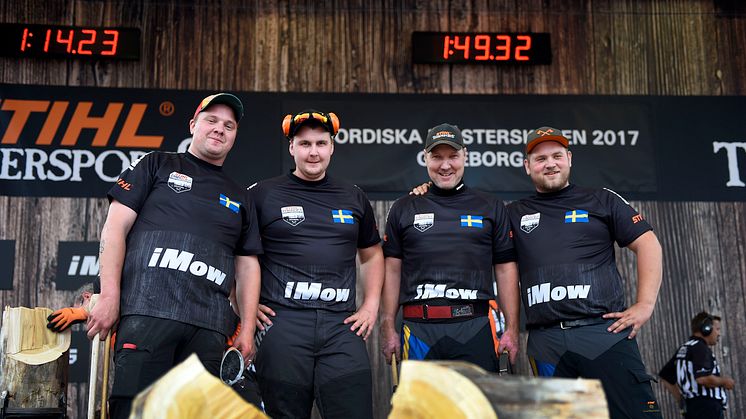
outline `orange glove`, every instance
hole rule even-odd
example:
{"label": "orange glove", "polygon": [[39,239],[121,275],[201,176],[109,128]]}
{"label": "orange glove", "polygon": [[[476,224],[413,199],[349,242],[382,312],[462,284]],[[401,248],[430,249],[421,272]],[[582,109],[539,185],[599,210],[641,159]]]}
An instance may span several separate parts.
{"label": "orange glove", "polygon": [[47,328],[58,333],[63,331],[73,324],[80,323],[86,321],[88,317],[88,313],[83,307],[69,307],[67,308],[63,308],[56,311],[49,315],[47,319],[48,321]]}
{"label": "orange glove", "polygon": [[228,338],[226,342],[227,346],[232,347],[236,338],[237,338],[240,332],[241,328],[241,324],[242,323],[238,322],[236,329],[231,337]]}

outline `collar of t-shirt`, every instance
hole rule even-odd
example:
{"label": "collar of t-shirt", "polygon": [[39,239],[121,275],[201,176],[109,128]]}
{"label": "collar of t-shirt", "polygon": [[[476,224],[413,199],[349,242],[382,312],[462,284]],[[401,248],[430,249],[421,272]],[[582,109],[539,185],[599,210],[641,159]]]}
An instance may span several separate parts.
{"label": "collar of t-shirt", "polygon": [[466,185],[464,184],[462,179],[457,186],[451,189],[444,189],[440,188],[433,183],[430,190],[434,195],[441,196],[451,196],[456,195],[462,193],[466,190]]}
{"label": "collar of t-shirt", "polygon": [[540,199],[547,199],[559,197],[564,196],[569,194],[577,187],[573,184],[569,184],[568,186],[558,191],[547,192],[543,193],[537,191],[536,197]]}
{"label": "collar of t-shirt", "polygon": [[196,156],[191,153],[192,152],[187,151],[185,154],[187,159],[201,166],[209,169],[218,171],[222,171],[222,166],[215,165],[203,160]]}
{"label": "collar of t-shirt", "polygon": [[327,173],[322,179],[313,181],[301,179],[292,172],[291,171],[288,175],[290,179],[302,185],[311,187],[315,187],[323,185],[327,183],[329,177]]}

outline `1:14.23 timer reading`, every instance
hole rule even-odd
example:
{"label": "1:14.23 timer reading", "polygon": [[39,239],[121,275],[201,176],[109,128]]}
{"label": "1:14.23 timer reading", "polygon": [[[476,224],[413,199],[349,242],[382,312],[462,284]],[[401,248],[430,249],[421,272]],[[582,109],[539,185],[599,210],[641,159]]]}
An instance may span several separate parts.
{"label": "1:14.23 timer reading", "polygon": [[39,25],[3,24],[0,27],[0,35],[4,41],[0,47],[0,54],[8,56],[26,57],[101,58],[132,59],[138,59],[140,48],[139,42],[140,34],[139,29],[129,28],[103,28]]}
{"label": "1:14.23 timer reading", "polygon": [[503,63],[518,64],[551,64],[551,49],[549,33],[480,33],[414,32],[412,38],[413,57],[415,63],[490,63],[499,64]]}

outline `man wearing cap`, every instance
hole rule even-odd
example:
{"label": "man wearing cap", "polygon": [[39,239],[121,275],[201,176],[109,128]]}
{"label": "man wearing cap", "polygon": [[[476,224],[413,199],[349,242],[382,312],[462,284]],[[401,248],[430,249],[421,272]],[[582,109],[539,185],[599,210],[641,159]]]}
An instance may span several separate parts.
{"label": "man wearing cap", "polygon": [[[340,125],[336,115],[308,109],[294,115],[287,115],[283,123],[283,133],[289,140],[289,152],[295,163],[295,169],[290,173],[254,184],[249,191],[256,206],[264,252],[260,257],[262,281],[258,325],[263,336],[257,355],[257,376],[267,414],[274,418],[288,417],[297,418],[310,417],[314,398],[322,416],[326,418],[372,418],[372,381],[370,364],[364,340],[370,335],[376,321],[384,272],[383,256],[373,210],[362,189],[328,175],[327,171],[334,149],[334,137]],[[356,255],[360,258],[361,270],[365,278],[363,305],[356,309]]]}
{"label": "man wearing cap", "polygon": [[[469,188],[463,182],[466,152],[460,130],[455,125],[441,124],[428,130],[424,151],[427,169],[432,185],[428,194],[403,196],[392,205],[387,219],[384,249],[386,271],[381,318],[382,350],[388,362],[392,356],[405,359],[440,359],[469,361],[488,371],[497,372],[499,368],[492,328],[489,319],[489,301],[495,299],[493,273],[497,280],[498,296],[506,321],[506,330],[500,340],[498,351],[508,350],[511,361],[515,360],[518,347],[519,295],[515,254],[510,237],[510,225],[504,204],[495,197]],[[395,320],[400,304],[403,308],[402,341],[395,328]]]}
{"label": "man wearing cap", "polygon": [[189,125],[193,140],[186,153],[151,152],[132,164],[109,191],[110,207],[101,235],[100,248],[101,295],[88,319],[88,336],[93,339],[98,333],[102,341],[119,320],[115,350],[115,375],[110,401],[112,417],[128,417],[133,397],[191,354],[196,353],[208,371],[217,376],[226,339],[235,329],[235,316],[228,300],[233,286],[244,326],[233,342],[247,360],[253,357],[254,316],[257,310],[260,274],[257,256],[261,251],[256,215],[245,190],[229,179],[220,169],[235,140],[239,121],[243,113],[241,101],[233,94],[219,93],[207,97],[199,105]]}
{"label": "man wearing cap", "polygon": [[[527,351],[535,375],[542,376],[595,378],[602,382],[612,418],[661,417],[648,376],[634,337],[652,314],[662,278],[662,253],[660,244],[647,221],[618,194],[608,189],[588,189],[571,184],[569,180],[572,158],[568,139],[557,128],[543,127],[531,131],[527,138],[524,166],[536,190],[536,194],[512,203],[508,207],[520,273],[521,288],[529,337]],[[621,247],[627,247],[637,255],[638,286],[635,303],[626,308],[624,282],[615,264],[614,242]]]}

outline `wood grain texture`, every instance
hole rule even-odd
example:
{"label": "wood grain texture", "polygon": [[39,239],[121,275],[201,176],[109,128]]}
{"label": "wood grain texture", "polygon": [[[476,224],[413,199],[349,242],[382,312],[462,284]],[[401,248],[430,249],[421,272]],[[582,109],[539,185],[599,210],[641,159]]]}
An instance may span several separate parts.
{"label": "wood grain texture", "polygon": [[[0,82],[45,85],[288,92],[497,94],[668,95],[746,95],[746,55],[739,53],[746,43],[746,15],[724,11],[711,0],[526,0],[381,0],[377,1],[243,0],[237,1],[119,0],[26,0],[1,3],[0,22],[139,27],[142,32],[142,59],[132,62],[0,59]],[[746,383],[746,369],[735,361],[735,354],[746,352],[746,344],[736,339],[746,328],[746,203],[650,202],[635,203],[655,227],[664,248],[665,270],[658,308],[638,339],[649,371],[656,371],[686,335],[688,320],[696,311],[707,309],[723,315],[724,336],[715,350],[725,373],[734,376],[737,383]],[[58,241],[97,241],[108,205],[104,197],[93,199],[6,197],[0,192],[0,239],[16,240],[14,290],[0,292],[0,305],[61,307],[73,303],[75,292],[56,290],[54,281]],[[411,64],[410,35],[412,31],[544,31],[552,33],[554,61],[550,66],[506,67]],[[374,376],[375,417],[384,417],[389,410],[390,374],[379,353],[377,330],[368,342]],[[620,268],[629,280],[628,295],[632,302],[636,281],[633,255],[625,249],[617,252]],[[85,387],[69,386],[70,417],[77,417],[87,396]],[[744,416],[744,390],[739,386],[732,394],[728,418]],[[670,398],[656,387],[666,417],[674,417],[676,411]],[[373,203],[381,229],[390,201]],[[524,356],[519,362],[520,373],[529,373]]]}

